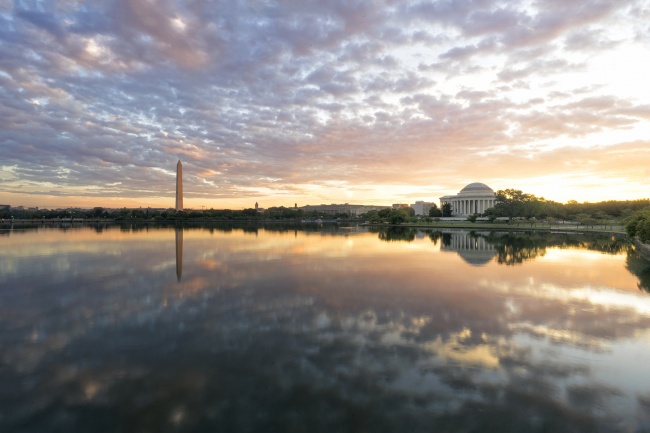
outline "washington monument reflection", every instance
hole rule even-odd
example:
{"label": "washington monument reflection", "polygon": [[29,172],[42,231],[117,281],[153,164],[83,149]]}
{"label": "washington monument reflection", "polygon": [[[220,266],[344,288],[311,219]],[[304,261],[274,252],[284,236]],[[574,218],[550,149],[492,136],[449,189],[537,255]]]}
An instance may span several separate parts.
{"label": "washington monument reflection", "polygon": [[175,231],[176,247],[176,269],[177,279],[179,283],[181,281],[182,273],[183,244],[183,232],[182,228],[176,227]]}

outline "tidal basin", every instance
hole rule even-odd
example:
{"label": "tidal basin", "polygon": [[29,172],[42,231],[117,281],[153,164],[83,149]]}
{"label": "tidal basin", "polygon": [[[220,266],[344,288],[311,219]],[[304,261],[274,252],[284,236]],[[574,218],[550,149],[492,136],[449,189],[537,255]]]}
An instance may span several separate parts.
{"label": "tidal basin", "polygon": [[0,231],[0,431],[7,432],[616,432],[650,432],[650,266],[625,239],[602,234],[433,231],[406,229],[381,230],[316,224],[304,226],[238,226],[189,227],[117,226],[17,229]]}

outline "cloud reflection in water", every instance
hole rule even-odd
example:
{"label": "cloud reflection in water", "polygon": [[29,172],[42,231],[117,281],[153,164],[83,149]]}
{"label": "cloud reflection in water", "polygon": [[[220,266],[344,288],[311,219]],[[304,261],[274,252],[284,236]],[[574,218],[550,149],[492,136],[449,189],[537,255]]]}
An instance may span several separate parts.
{"label": "cloud reflection in water", "polygon": [[[380,242],[376,234],[353,229],[344,232],[208,230],[182,229],[182,278],[178,282],[173,259],[178,230],[125,231],[118,239],[110,229],[102,233],[39,231],[8,239],[4,256],[14,264],[0,278],[0,350],[2,354],[0,427],[9,431],[59,430],[126,431],[305,431],[430,431],[608,431],[649,428],[650,379],[645,373],[650,362],[650,297],[638,288],[638,278],[625,268],[630,252],[619,240],[568,236],[512,239],[494,234],[466,234],[475,246],[495,250],[494,258],[477,266],[450,252],[442,236],[415,236],[407,242]],[[62,275],[55,259],[37,253],[56,244],[71,268]],[[12,241],[22,253],[12,256]],[[502,251],[514,260],[498,260]],[[589,267],[579,259],[589,256]]]}

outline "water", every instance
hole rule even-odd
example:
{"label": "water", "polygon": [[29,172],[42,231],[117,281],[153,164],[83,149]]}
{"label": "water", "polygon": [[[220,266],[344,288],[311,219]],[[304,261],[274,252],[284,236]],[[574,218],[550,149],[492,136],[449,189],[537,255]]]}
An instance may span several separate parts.
{"label": "water", "polygon": [[0,432],[372,432],[389,431],[536,432],[650,431],[650,266],[625,241],[604,235],[473,233],[462,231],[430,232],[413,230],[369,231],[360,227],[314,226],[299,228],[278,226],[234,228],[116,227],[0,231]]}

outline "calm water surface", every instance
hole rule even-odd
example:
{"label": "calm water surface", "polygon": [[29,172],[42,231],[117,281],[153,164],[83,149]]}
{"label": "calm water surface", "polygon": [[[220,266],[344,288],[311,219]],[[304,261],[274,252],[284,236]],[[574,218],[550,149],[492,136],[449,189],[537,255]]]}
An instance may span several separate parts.
{"label": "calm water surface", "polygon": [[35,229],[0,231],[0,431],[5,432],[481,432],[638,432],[650,430],[650,267],[625,241],[608,236],[400,230],[372,232],[357,227],[259,228],[108,227],[101,228]]}

